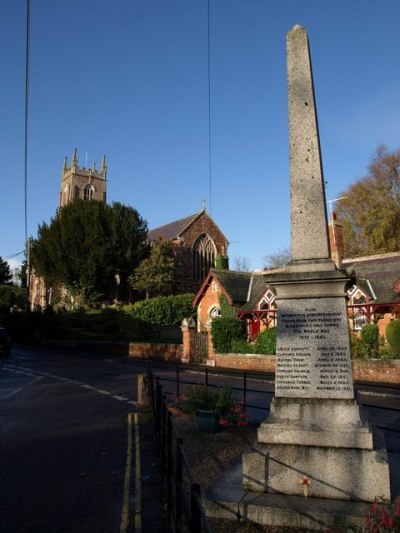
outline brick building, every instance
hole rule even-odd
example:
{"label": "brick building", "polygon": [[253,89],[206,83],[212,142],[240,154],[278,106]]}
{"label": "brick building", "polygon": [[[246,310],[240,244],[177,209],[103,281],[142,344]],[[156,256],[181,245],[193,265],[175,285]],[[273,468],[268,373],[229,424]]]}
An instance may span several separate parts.
{"label": "brick building", "polygon": [[[352,331],[356,332],[361,330],[364,324],[373,323],[378,324],[380,335],[384,336],[387,324],[400,314],[400,252],[350,259],[343,259],[343,243],[342,226],[334,215],[329,224],[329,234],[332,259],[338,268],[347,269],[352,276],[352,281],[347,288],[349,324]],[[205,331],[213,318],[221,314],[221,294],[225,297],[228,303],[235,309],[237,316],[246,322],[249,340],[253,340],[260,331],[276,325],[275,289],[267,283],[278,270],[270,270],[258,273],[250,273],[236,272],[212,269],[195,297],[193,304],[198,306],[197,313],[197,326],[199,331]]]}
{"label": "brick building", "polygon": [[210,268],[215,267],[217,258],[227,258],[228,247],[229,243],[219,228],[203,208],[200,212],[154,229],[149,232],[148,237],[150,242],[160,239],[171,241],[174,246],[176,277],[176,293],[196,293],[209,272]]}

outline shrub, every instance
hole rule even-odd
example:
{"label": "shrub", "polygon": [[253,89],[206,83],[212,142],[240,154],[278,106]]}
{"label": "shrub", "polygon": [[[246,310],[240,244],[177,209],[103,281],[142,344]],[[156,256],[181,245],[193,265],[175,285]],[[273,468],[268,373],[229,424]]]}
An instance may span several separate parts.
{"label": "shrub", "polygon": [[393,353],[394,353],[395,357],[400,357],[400,320],[393,320],[387,325],[386,330],[386,337],[389,344]]}
{"label": "shrub", "polygon": [[351,332],[350,335],[350,346],[351,358],[354,359],[359,359],[366,358],[365,349],[364,345],[362,343],[360,337],[359,337],[355,334]]}
{"label": "shrub", "polygon": [[234,306],[231,305],[228,301],[228,300],[224,294],[220,294],[219,301],[221,313],[221,317],[226,318],[235,318],[236,316],[236,312]]}
{"label": "shrub", "polygon": [[236,339],[232,341],[231,348],[231,352],[233,353],[246,354],[250,354],[255,353],[255,347],[253,344],[249,344],[245,339]]}
{"label": "shrub", "polygon": [[217,353],[227,353],[231,351],[233,341],[239,339],[246,339],[247,335],[245,324],[239,318],[226,318],[218,317],[213,320],[211,329],[214,347]]}
{"label": "shrub", "polygon": [[137,302],[134,304],[123,307],[123,311],[133,317],[153,326],[176,326],[180,325],[183,319],[196,316],[196,310],[192,305],[194,294],[185,294],[183,295],[158,297]]}
{"label": "shrub", "polygon": [[378,356],[379,340],[379,330],[377,325],[373,324],[367,324],[362,327],[361,333],[361,342],[363,346],[366,359],[367,358],[375,358]]}
{"label": "shrub", "polygon": [[262,354],[275,355],[276,351],[276,327],[272,327],[258,334],[256,338],[255,345],[255,353]]}

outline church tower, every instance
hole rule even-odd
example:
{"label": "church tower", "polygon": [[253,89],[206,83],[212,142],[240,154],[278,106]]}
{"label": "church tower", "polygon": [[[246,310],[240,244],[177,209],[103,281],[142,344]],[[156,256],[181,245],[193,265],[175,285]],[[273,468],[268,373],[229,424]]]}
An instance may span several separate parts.
{"label": "church tower", "polygon": [[68,166],[67,157],[65,157],[62,173],[59,203],[59,207],[62,207],[74,200],[80,198],[86,200],[96,200],[106,202],[106,183],[107,168],[105,155],[103,157],[100,170],[96,170],[96,164],[94,163],[91,169],[81,168],[78,165],[77,149],[74,149],[70,168]]}

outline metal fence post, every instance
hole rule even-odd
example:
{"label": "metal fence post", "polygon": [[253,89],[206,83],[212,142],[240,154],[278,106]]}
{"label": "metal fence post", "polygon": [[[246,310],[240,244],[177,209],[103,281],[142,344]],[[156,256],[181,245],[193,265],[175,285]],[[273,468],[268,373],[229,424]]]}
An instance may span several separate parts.
{"label": "metal fence post", "polygon": [[176,444],[176,461],[175,484],[175,494],[176,504],[175,525],[177,533],[182,530],[182,505],[181,501],[182,495],[181,496],[182,488],[182,478],[183,480],[182,471],[182,448],[183,442],[182,438],[178,438]]}
{"label": "metal fence post", "polygon": [[171,413],[168,409],[166,412],[166,466],[167,488],[167,500],[169,509],[173,510],[172,484],[173,465],[172,456],[172,417]]}
{"label": "metal fence post", "polygon": [[180,379],[179,364],[177,364],[176,367],[176,394],[178,398],[180,394]]}
{"label": "metal fence post", "polygon": [[201,533],[201,515],[197,500],[197,498],[201,498],[201,490],[199,484],[191,484],[191,520],[190,529],[191,533]]}
{"label": "metal fence post", "polygon": [[243,394],[243,411],[246,412],[247,394],[247,372],[248,371],[244,370],[244,375]]}

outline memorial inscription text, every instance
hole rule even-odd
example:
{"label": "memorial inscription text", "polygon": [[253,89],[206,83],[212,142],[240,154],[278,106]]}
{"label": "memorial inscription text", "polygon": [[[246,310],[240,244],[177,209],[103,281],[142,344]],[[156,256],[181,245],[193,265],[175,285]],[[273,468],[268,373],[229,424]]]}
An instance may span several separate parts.
{"label": "memorial inscription text", "polygon": [[314,304],[308,300],[291,300],[291,307],[284,300],[278,312],[278,333],[276,383],[276,394],[280,396],[321,397],[352,397],[353,393],[352,374],[347,327],[347,318],[343,308],[338,308],[333,300],[333,306],[321,305],[321,300]]}

